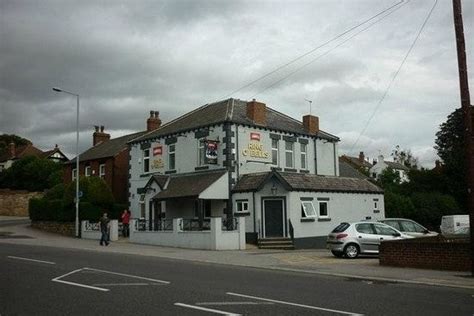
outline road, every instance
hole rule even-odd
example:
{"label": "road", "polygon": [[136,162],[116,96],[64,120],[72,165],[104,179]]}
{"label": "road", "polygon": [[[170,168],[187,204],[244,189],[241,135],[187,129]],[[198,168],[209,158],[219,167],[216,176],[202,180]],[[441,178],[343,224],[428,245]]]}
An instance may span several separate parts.
{"label": "road", "polygon": [[0,244],[0,315],[211,315],[215,314],[238,315],[339,315],[355,314],[376,315],[472,315],[474,311],[473,290],[358,280],[335,277],[192,262],[134,255],[115,254],[90,251],[19,245]]}

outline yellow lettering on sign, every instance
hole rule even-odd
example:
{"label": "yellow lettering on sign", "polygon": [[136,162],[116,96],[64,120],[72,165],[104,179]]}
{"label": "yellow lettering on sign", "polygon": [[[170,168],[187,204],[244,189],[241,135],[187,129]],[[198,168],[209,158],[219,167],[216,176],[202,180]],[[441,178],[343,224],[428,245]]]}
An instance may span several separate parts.
{"label": "yellow lettering on sign", "polygon": [[263,150],[263,145],[258,143],[250,143],[246,149],[245,147],[242,151],[242,155],[245,156],[249,156],[255,158],[268,158],[269,156],[269,152]]}
{"label": "yellow lettering on sign", "polygon": [[164,161],[163,163],[162,159],[155,159],[157,160],[153,160],[152,165],[153,168],[155,169],[159,169],[164,168]]}

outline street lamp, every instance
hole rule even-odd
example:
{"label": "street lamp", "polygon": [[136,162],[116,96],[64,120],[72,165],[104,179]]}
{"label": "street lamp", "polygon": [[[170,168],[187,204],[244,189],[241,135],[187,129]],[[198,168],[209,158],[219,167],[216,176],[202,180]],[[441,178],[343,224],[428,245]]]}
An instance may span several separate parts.
{"label": "street lamp", "polygon": [[76,96],[77,100],[76,131],[76,194],[75,205],[76,209],[75,220],[75,236],[79,238],[79,95],[56,87],[51,88],[56,92],[60,92]]}

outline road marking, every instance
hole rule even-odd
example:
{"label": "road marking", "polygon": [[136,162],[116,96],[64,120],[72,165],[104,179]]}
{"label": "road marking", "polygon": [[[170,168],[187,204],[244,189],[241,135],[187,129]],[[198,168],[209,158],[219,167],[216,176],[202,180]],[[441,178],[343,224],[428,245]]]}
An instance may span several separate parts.
{"label": "road marking", "polygon": [[204,305],[202,306],[209,305],[272,305],[275,303],[271,302],[258,302],[242,301],[240,302],[232,301],[230,302],[208,302],[194,303],[197,305]]}
{"label": "road marking", "polygon": [[174,303],[175,306],[185,307],[188,308],[200,310],[218,314],[226,315],[231,316],[240,316],[240,314],[237,314],[219,310],[206,308],[197,306],[180,303]]}
{"label": "road marking", "polygon": [[53,262],[47,261],[33,259],[20,257],[12,256],[7,256],[8,258],[21,260],[37,262],[42,263],[49,264],[53,265],[57,263]]}
{"label": "road marking", "polygon": [[313,306],[282,301],[264,298],[236,293],[228,292],[226,294],[234,296],[249,298],[253,299],[266,301],[276,303],[294,306],[305,308],[318,310],[325,311],[342,314],[355,315],[362,315],[364,314],[360,314],[349,312],[325,308]]}
{"label": "road marking", "polygon": [[98,287],[81,284],[78,283],[61,280],[60,279],[69,275],[82,271],[84,269],[79,269],[72,271],[63,275],[52,279],[53,282],[56,282],[71,285],[81,287],[102,291],[111,291],[108,289],[106,289]]}
{"label": "road marking", "polygon": [[137,276],[126,274],[102,270],[91,268],[85,267],[87,268],[83,268],[84,270],[95,271],[99,272],[106,273],[123,276],[139,279],[146,280],[158,283],[169,284],[170,284],[170,282],[156,279],[149,278]]}
{"label": "road marking", "polygon": [[146,286],[150,284],[148,283],[107,283],[103,284],[93,284],[93,286]]}

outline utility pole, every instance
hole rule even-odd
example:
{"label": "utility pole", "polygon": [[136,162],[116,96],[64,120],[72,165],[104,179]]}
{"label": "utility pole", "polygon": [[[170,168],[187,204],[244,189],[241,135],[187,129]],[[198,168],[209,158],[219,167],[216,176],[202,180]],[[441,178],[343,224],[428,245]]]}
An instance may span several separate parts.
{"label": "utility pole", "polygon": [[453,0],[453,4],[454,22],[456,38],[457,53],[460,88],[461,104],[463,115],[464,127],[465,149],[466,182],[467,186],[467,208],[469,213],[470,225],[471,267],[471,273],[474,277],[474,191],[474,161],[473,152],[474,146],[473,142],[471,108],[468,80],[467,66],[465,48],[465,41],[464,36],[462,15],[461,0]]}

